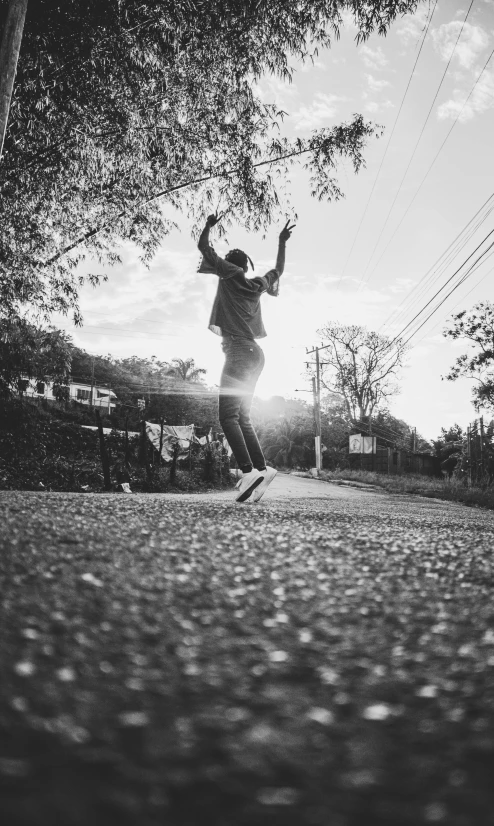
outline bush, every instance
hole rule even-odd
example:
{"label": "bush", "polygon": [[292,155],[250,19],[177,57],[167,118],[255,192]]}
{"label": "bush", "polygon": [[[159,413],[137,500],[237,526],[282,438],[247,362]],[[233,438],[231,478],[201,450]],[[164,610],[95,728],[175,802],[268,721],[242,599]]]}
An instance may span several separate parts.
{"label": "bush", "polygon": [[[104,486],[98,431],[85,429],[75,420],[79,412],[49,405],[47,409],[25,399],[9,398],[0,407],[0,489],[68,491],[102,491]],[[114,487],[123,478],[129,478],[132,491],[148,492],[189,491],[232,486],[228,457],[213,456],[212,451],[194,446],[190,458],[178,461],[175,479],[171,478],[170,465],[159,463],[157,453],[147,441],[145,462],[141,453],[139,439],[130,437],[126,447],[125,434],[115,431],[104,437],[110,464],[111,480]],[[84,410],[84,422],[96,426],[94,415]],[[109,422],[103,420],[103,426],[109,426]]]}

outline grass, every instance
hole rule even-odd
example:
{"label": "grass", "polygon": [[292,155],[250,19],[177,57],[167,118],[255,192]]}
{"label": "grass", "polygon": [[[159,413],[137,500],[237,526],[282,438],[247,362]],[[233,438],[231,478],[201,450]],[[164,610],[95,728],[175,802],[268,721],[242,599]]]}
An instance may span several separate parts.
{"label": "grass", "polygon": [[389,475],[366,471],[341,469],[333,471],[322,471],[320,478],[326,481],[350,481],[378,486],[393,494],[413,494],[427,497],[459,502],[472,506],[494,509],[494,488],[475,486],[467,487],[466,482],[457,478],[447,479],[439,479],[416,474]]}

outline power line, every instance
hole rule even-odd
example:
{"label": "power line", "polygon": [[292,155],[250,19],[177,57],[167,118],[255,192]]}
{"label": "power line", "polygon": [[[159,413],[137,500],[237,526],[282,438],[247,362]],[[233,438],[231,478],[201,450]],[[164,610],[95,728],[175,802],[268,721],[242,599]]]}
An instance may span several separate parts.
{"label": "power line", "polygon": [[429,17],[416,59],[415,61],[404,93],[383,155],[375,178],[366,204],[362,215],[348,255],[341,274],[337,284],[337,290],[339,289],[355,246],[364,220],[366,215],[386,157],[403,107],[408,91],[410,87],[421,52],[437,5],[438,0],[436,0],[432,12]]}
{"label": "power line", "polygon": [[370,279],[380,263],[409,212],[427,178],[462,114],[467,104],[474,92],[479,82],[494,54],[494,49],[490,54],[461,108],[432,161],[421,181],[416,191],[408,205],[403,215],[388,241],[380,256],[369,275],[368,281]]}
{"label": "power line", "polygon": [[[453,274],[424,306],[414,317],[410,322],[408,322],[398,335],[392,340],[391,344],[401,337],[403,334],[418,318],[430,305],[434,300],[446,287],[480,248],[490,236],[494,235],[494,230],[491,230],[480,243]],[[484,256],[488,250],[485,250],[477,261]]]}
{"label": "power line", "polygon": [[450,296],[454,292],[460,287],[477,268],[478,262],[491,250],[493,250],[488,257],[494,254],[494,241],[481,255],[477,260],[460,280],[438,304],[427,317],[412,333],[408,339],[403,343],[406,345],[438,310]]}
{"label": "power line", "polygon": [[74,328],[74,331],[90,330],[92,329],[97,330],[108,331],[113,335],[128,338],[134,338],[138,341],[139,336],[144,336],[151,339],[174,337],[180,337],[180,334],[164,333],[163,334],[149,333],[143,330],[129,330],[125,328],[119,328],[122,332],[133,333],[137,335],[130,336],[126,335],[122,336],[119,332],[113,332],[113,328],[97,325],[85,325],[81,328]]}
{"label": "power line", "polygon": [[[489,258],[494,252],[494,240],[481,254],[451,289],[438,303],[432,310],[424,321],[417,326],[406,340],[401,345],[406,346],[409,342],[446,301],[450,296],[454,292],[463,284],[478,267],[481,262],[489,252]],[[493,229],[483,240],[479,246],[474,251],[453,274],[430,301],[426,304],[406,326],[391,342],[391,344],[401,338],[406,329],[412,325],[420,316],[432,302],[446,287],[451,281],[460,271],[467,262],[494,231]]]}
{"label": "power line", "polygon": [[[174,327],[181,326],[179,327],[196,328],[197,325],[178,323],[170,319],[166,319],[162,321],[158,320],[150,319],[143,319],[143,323],[147,324],[151,323],[163,325],[168,324],[173,324]],[[110,313],[108,312],[102,313],[91,309],[86,312],[92,315],[97,315],[102,316],[109,319]],[[125,311],[116,309],[113,313],[117,314]],[[135,316],[130,321],[136,320],[139,316]],[[88,324],[83,326],[89,326]]]}
{"label": "power line", "polygon": [[[397,313],[395,320],[396,322],[423,296],[429,286],[435,283],[446,268],[461,250],[465,247],[467,243],[494,209],[494,194],[493,192],[476,213],[465,226],[447,248],[402,301],[395,310],[393,310],[381,326],[381,328],[387,326],[395,313]],[[429,275],[436,270],[435,274],[428,284],[426,281]],[[417,292],[415,296],[407,308],[407,303],[412,295],[416,290]],[[488,208],[483,217],[477,220],[483,211],[487,206]]]}
{"label": "power line", "polygon": [[365,282],[365,275],[367,271],[387,225],[391,214],[402,188],[404,182],[414,158],[438,96],[455,52],[466,22],[475,0],[471,0],[470,5],[461,26],[459,33],[445,69],[422,128],[407,165],[384,223],[359,283],[358,290]]}
{"label": "power line", "polygon": [[[464,301],[471,293],[475,289],[490,275],[494,274],[494,269],[487,270],[487,271],[473,287],[453,306],[449,312],[452,313],[458,307],[460,303]],[[416,344],[419,344],[429,335],[431,331],[429,331],[422,336]],[[480,263],[476,269],[482,265]]]}

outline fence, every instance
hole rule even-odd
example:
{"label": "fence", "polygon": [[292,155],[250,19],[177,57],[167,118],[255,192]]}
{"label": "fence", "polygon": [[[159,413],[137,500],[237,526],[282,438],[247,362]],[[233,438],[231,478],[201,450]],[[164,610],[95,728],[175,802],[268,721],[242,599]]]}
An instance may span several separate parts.
{"label": "fence", "polygon": [[468,484],[476,484],[491,483],[494,477],[494,458],[493,427],[492,421],[486,428],[482,417],[476,420],[467,427],[466,437],[458,456],[459,461],[456,472],[460,477],[466,477]]}
{"label": "fence", "polygon": [[349,454],[350,468],[354,470],[362,470],[390,474],[412,473],[430,476],[440,476],[440,462],[438,458],[432,455],[424,453],[415,453],[402,448],[397,449],[377,444],[376,454]]}

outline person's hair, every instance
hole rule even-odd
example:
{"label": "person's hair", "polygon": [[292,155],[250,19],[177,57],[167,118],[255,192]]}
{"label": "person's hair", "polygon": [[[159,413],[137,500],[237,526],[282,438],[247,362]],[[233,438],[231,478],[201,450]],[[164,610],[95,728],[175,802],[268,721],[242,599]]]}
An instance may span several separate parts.
{"label": "person's hair", "polygon": [[248,268],[248,263],[249,261],[253,270],[254,268],[252,261],[246,253],[239,249],[234,249],[226,253],[225,260],[245,270],[249,269]]}

